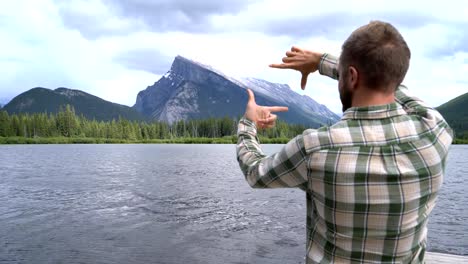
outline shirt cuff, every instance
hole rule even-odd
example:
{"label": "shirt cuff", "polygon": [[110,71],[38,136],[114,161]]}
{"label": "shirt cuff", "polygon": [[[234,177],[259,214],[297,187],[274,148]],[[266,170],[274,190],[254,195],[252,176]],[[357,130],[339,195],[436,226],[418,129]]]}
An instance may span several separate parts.
{"label": "shirt cuff", "polygon": [[246,134],[256,137],[257,133],[257,129],[255,123],[245,117],[242,117],[239,122],[238,127],[237,135],[239,136],[242,134]]}
{"label": "shirt cuff", "polygon": [[339,78],[338,73],[338,58],[334,56],[327,53],[324,53],[321,58],[320,61],[318,69],[320,74],[323,75],[328,76],[332,78],[337,80]]}

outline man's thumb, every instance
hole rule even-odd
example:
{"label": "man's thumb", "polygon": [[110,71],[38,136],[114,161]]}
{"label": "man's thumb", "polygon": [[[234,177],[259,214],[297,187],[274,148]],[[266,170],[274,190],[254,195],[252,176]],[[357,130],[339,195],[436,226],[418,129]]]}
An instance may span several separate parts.
{"label": "man's thumb", "polygon": [[247,90],[249,97],[249,102],[255,102],[255,97],[253,91],[251,89],[247,89]]}
{"label": "man's thumb", "polygon": [[301,84],[301,89],[304,90],[306,86],[307,80],[309,73],[302,73]]}

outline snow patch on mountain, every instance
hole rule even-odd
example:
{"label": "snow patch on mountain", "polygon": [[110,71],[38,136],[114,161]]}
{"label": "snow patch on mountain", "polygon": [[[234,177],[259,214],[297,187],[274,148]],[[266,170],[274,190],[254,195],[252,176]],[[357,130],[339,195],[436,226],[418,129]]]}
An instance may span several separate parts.
{"label": "snow patch on mountain", "polygon": [[73,97],[79,96],[83,96],[87,95],[83,92],[82,91],[65,88],[58,88],[54,90],[57,93],[65,96],[69,98],[70,100]]}

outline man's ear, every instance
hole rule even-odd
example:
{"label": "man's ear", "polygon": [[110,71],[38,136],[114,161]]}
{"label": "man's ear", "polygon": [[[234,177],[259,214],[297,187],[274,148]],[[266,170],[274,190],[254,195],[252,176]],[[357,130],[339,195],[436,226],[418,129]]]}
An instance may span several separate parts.
{"label": "man's ear", "polygon": [[349,80],[348,81],[350,85],[350,88],[353,88],[351,89],[356,90],[358,86],[359,82],[359,74],[356,68],[352,66],[349,66],[348,71],[348,76]]}

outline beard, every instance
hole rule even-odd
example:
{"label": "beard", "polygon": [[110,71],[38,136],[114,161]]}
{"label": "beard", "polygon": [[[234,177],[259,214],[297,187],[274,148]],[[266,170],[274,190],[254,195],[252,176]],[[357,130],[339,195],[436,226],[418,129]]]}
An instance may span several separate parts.
{"label": "beard", "polygon": [[352,106],[352,102],[353,94],[350,89],[348,84],[345,81],[339,90],[340,98],[340,99],[342,103],[342,111],[344,112]]}

